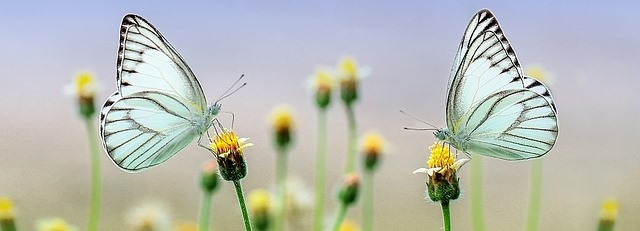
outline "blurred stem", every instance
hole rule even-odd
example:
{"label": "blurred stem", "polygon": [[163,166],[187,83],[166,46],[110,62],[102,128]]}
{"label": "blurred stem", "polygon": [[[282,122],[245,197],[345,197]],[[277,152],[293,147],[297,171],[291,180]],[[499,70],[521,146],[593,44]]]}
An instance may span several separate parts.
{"label": "blurred stem", "polygon": [[372,231],[373,229],[374,202],[374,195],[373,197],[374,189],[374,179],[373,181],[374,174],[373,170],[365,171],[363,175],[363,184],[364,188],[363,197],[363,222],[362,226],[364,231]]}
{"label": "blurred stem", "polygon": [[340,229],[341,225],[342,224],[346,214],[347,208],[347,206],[343,203],[341,203],[337,214],[334,222],[333,231],[337,231]]}
{"label": "blurred stem", "polygon": [[443,216],[444,231],[451,231],[450,212],[450,208],[449,204],[450,204],[448,200],[443,200],[442,202],[441,200],[441,204]]}
{"label": "blurred stem", "polygon": [[542,182],[543,160],[539,158],[532,161],[531,169],[530,190],[530,196],[529,203],[528,216],[526,230],[529,231],[535,231],[538,229],[538,225],[540,206],[542,186]]}
{"label": "blurred stem", "polygon": [[612,220],[600,220],[599,225],[597,231],[613,231],[614,223],[616,223]]}
{"label": "blurred stem", "polygon": [[348,123],[348,128],[349,132],[348,137],[347,160],[346,166],[345,173],[346,174],[353,172],[355,167],[356,144],[356,121],[354,111],[352,105],[347,105],[346,108]]}
{"label": "blurred stem", "polygon": [[87,227],[87,231],[97,231],[98,229],[100,212],[101,196],[101,181],[100,158],[99,153],[98,142],[96,138],[97,131],[95,129],[95,125],[93,122],[92,117],[84,117],[87,133],[90,151],[91,179],[91,189],[90,204],[89,219]]}
{"label": "blurred stem", "polygon": [[204,190],[200,214],[199,223],[199,230],[202,231],[208,231],[209,229],[210,219],[211,215],[210,214],[212,201],[213,191],[210,191]]}
{"label": "blurred stem", "polygon": [[243,218],[244,225],[245,227],[245,231],[251,231],[252,229],[249,217],[246,206],[243,192],[240,180],[236,180],[238,181],[233,181],[235,188],[236,193],[238,200],[239,206],[241,210]]}
{"label": "blurred stem", "polygon": [[326,166],[326,161],[327,129],[327,114],[325,109],[320,109],[318,117],[317,151],[316,156],[316,165],[315,188],[314,222],[314,231],[322,231],[323,227],[324,215],[325,181],[326,173],[325,174]]}
{"label": "blurred stem", "polygon": [[278,211],[276,215],[275,228],[276,231],[281,231],[284,229],[284,225],[286,216],[286,189],[287,167],[287,152],[285,147],[279,147],[278,150],[276,168],[276,183],[277,191],[276,189],[277,197],[277,202],[279,206],[277,206]]}
{"label": "blurred stem", "polygon": [[0,219],[0,231],[15,231],[17,230],[14,219],[10,218],[12,219]]}
{"label": "blurred stem", "polygon": [[482,156],[474,155],[472,159],[471,168],[471,199],[472,219],[472,223],[474,231],[484,231],[483,203],[483,199],[482,180],[483,180],[482,173]]}

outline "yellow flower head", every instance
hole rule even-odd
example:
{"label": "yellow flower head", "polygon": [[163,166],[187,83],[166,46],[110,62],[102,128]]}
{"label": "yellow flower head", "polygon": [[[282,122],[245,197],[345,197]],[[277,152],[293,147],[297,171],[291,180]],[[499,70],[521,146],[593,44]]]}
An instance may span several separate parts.
{"label": "yellow flower head", "polygon": [[291,143],[293,126],[293,116],[292,109],[288,106],[284,105],[280,105],[273,109],[271,116],[272,126],[274,130],[275,134],[275,141],[279,148],[286,148]]}
{"label": "yellow flower head", "polygon": [[339,231],[358,231],[359,229],[357,225],[355,223],[350,220],[347,219],[343,221],[343,222],[340,226]]}
{"label": "yellow flower head", "polygon": [[94,98],[97,91],[97,85],[96,81],[94,77],[91,73],[87,72],[83,72],[77,75],[76,75],[72,84],[70,93],[74,95],[79,98],[90,99]]}
{"label": "yellow flower head", "polygon": [[468,159],[460,159],[456,160],[456,156],[452,154],[448,145],[438,142],[435,143],[435,144],[429,147],[430,151],[430,155],[427,164],[427,168],[419,168],[412,173],[424,173],[428,174],[429,178],[427,182],[427,190],[429,197],[432,201],[448,201],[457,199],[460,194],[460,189],[456,172],[463,164],[469,161]]}
{"label": "yellow flower head", "polygon": [[49,218],[51,219],[42,220],[38,222],[37,226],[37,230],[40,231],[73,231],[77,230],[74,226],[70,225],[64,220],[60,218]]}
{"label": "yellow flower head", "polygon": [[548,86],[553,83],[553,79],[545,68],[541,66],[532,66],[526,70],[525,75],[529,76],[543,83]]}
{"label": "yellow flower head", "polygon": [[182,221],[178,223],[179,224],[175,227],[175,231],[198,231],[198,227],[196,223],[188,221]]}
{"label": "yellow flower head", "polygon": [[328,70],[324,69],[320,69],[312,76],[313,82],[312,86],[314,90],[319,94],[330,94],[332,90],[334,83],[334,78],[330,72]]}
{"label": "yellow flower head", "polygon": [[248,138],[238,138],[232,130],[225,129],[215,136],[213,141],[210,144],[211,148],[217,156],[219,158],[227,158],[235,156],[243,156],[243,149],[253,145],[252,143],[247,143]]}
{"label": "yellow flower head", "polygon": [[373,132],[365,134],[362,140],[362,152],[364,156],[364,161],[365,169],[369,170],[373,170],[377,165],[379,161],[380,156],[384,151],[385,146],[385,142],[383,138],[380,134]]}
{"label": "yellow flower head", "polygon": [[602,207],[602,211],[601,220],[604,220],[608,221],[613,222],[616,220],[618,212],[618,204],[617,200],[613,199],[608,199],[603,202]]}
{"label": "yellow flower head", "polygon": [[249,207],[251,212],[251,214],[268,214],[271,210],[271,198],[270,194],[267,190],[261,189],[256,189],[258,190],[251,191],[248,196]]}
{"label": "yellow flower head", "polygon": [[289,131],[292,129],[293,125],[293,115],[291,107],[290,107],[286,105],[281,105],[274,108],[271,114],[272,122],[273,129],[277,132],[285,131]]}
{"label": "yellow flower head", "polygon": [[245,177],[247,173],[246,164],[243,155],[244,148],[254,145],[247,142],[248,138],[238,138],[232,130],[221,128],[222,129],[214,138],[210,144],[210,150],[215,154],[219,168],[219,172],[223,179],[230,181],[236,181]]}
{"label": "yellow flower head", "polygon": [[348,57],[344,57],[339,63],[337,69],[341,87],[341,96],[342,100],[345,104],[350,105],[357,100],[358,96],[358,80],[364,77],[368,74],[368,68],[359,67],[357,62],[354,58]]}
{"label": "yellow flower head", "polygon": [[344,78],[357,78],[358,74],[358,65],[357,60],[351,57],[345,57],[343,58],[342,58],[338,65],[338,70],[342,73]]}
{"label": "yellow flower head", "polygon": [[0,198],[0,222],[14,219],[13,206],[12,202],[9,198],[1,197]]}

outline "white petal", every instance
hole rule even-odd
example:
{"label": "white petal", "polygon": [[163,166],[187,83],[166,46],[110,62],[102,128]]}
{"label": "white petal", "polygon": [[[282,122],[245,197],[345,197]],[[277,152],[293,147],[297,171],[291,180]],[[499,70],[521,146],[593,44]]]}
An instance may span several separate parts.
{"label": "white petal", "polygon": [[467,159],[463,159],[465,158],[461,159],[460,159],[454,162],[451,166],[451,168],[457,171],[457,170],[469,161],[471,160]]}
{"label": "white petal", "polygon": [[413,174],[420,173],[427,173],[428,169],[424,168],[420,168],[415,170],[414,169]]}

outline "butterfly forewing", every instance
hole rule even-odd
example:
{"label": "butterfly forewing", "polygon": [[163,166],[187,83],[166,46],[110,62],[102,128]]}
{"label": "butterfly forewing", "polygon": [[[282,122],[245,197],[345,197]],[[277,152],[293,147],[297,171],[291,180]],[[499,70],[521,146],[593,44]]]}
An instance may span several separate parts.
{"label": "butterfly forewing", "polygon": [[160,33],[160,32],[144,19],[136,15],[126,15],[122,22],[120,47],[118,53],[118,85],[120,92],[123,96],[137,92],[151,90],[169,93],[185,99],[189,99],[193,105],[203,112],[207,107],[206,100],[202,88],[189,67],[175,50]]}

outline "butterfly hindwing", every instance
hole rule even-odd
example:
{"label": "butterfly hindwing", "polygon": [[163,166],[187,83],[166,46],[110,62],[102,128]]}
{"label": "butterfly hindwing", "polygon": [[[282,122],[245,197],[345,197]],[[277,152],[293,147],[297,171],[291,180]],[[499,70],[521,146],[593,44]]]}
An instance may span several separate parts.
{"label": "butterfly hindwing", "polygon": [[525,89],[518,90],[507,90],[494,93],[481,103],[472,108],[461,124],[461,134],[469,139],[465,144],[465,150],[471,153],[494,157],[502,159],[513,160],[527,159],[541,156],[548,152],[553,146],[557,137],[557,120],[555,112],[543,96],[535,92]]}
{"label": "butterfly hindwing", "polygon": [[139,92],[125,97],[115,94],[106,102],[102,117],[103,128],[101,130],[105,149],[113,161],[123,169],[131,171],[138,171],[164,162],[192,141],[198,134],[192,125],[190,116],[193,115],[184,104],[176,99],[163,93],[155,92]]}

